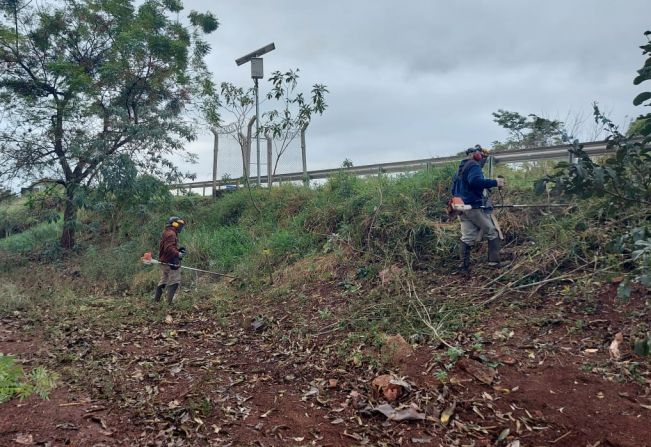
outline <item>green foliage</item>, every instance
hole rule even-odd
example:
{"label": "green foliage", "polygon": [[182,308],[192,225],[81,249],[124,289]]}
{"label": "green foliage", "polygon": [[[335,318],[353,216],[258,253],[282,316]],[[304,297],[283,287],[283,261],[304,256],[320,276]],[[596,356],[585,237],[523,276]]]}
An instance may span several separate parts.
{"label": "green foliage", "polygon": [[184,175],[167,158],[172,154],[184,154],[184,145],[195,137],[195,124],[181,113],[198,103],[200,98],[214,95],[214,89],[204,59],[211,47],[200,38],[218,27],[218,22],[211,13],[190,12],[191,27],[186,28],[176,19],[168,16],[182,10],[181,0],[145,1],[135,7],[132,1],[79,0],[62,2],[26,3],[19,8],[1,4],[4,13],[0,17],[0,102],[13,112],[4,117],[0,134],[0,161],[5,167],[3,176],[19,175],[25,179],[41,179],[48,174],[47,182],[64,186],[65,196],[61,244],[66,249],[75,245],[76,214],[87,185],[93,185],[101,170],[108,171],[126,156],[134,162],[138,170],[170,182]]}
{"label": "green foliage", "polygon": [[235,226],[221,226],[213,229],[205,226],[196,230],[189,232],[183,241],[187,248],[189,253],[187,260],[188,264],[193,263],[213,269],[217,269],[220,271],[231,271],[236,265],[244,260],[248,254],[252,252],[254,245],[251,235],[242,228]]}
{"label": "green foliage", "polygon": [[549,146],[561,143],[564,126],[563,122],[556,120],[551,120],[540,117],[534,114],[530,114],[526,117],[518,113],[500,109],[496,112],[492,114],[496,123],[505,129],[509,131],[509,138],[504,142],[497,141],[493,143],[493,148],[496,152],[509,150]]}
{"label": "green foliage", "polygon": [[133,239],[115,246],[100,248],[93,246],[88,247],[84,253],[79,267],[82,274],[87,278],[94,281],[101,281],[102,285],[120,290],[128,289],[132,278],[141,268],[139,257],[145,252],[137,239]]}
{"label": "green foliage", "polygon": [[[617,219],[619,223],[618,228],[612,234],[612,240],[609,246],[610,251],[630,258],[634,265],[635,279],[647,287],[651,287],[651,228],[645,218],[651,205],[651,147],[646,140],[633,139],[620,133],[615,125],[599,111],[595,105],[595,119],[603,123],[610,134],[607,139],[609,147],[615,154],[600,161],[593,161],[576,139],[571,144],[571,151],[576,158],[576,163],[559,163],[555,173],[541,179],[536,188],[540,191],[551,188],[556,192],[591,200],[589,206],[592,216],[601,219]],[[618,296],[625,298],[631,295],[627,280],[618,288]]]}
{"label": "green foliage", "polygon": [[139,175],[137,167],[133,160],[124,153],[116,158],[113,162],[102,167],[99,176],[100,180],[97,187],[89,191],[83,198],[83,205],[92,208],[98,212],[104,222],[106,222],[110,233],[115,233],[124,228],[123,224],[130,221],[125,216],[139,216],[139,223],[150,217],[153,210],[169,206],[172,196],[167,185],[155,177],[148,175]]}
{"label": "green foliage", "polygon": [[438,380],[443,383],[446,383],[448,380],[448,375],[447,371],[441,369],[437,369],[434,374],[437,380]]}
{"label": "green foliage", "polygon": [[2,203],[6,201],[11,200],[15,195],[11,190],[0,186],[0,203]]}
{"label": "green foliage", "polygon": [[612,203],[612,211],[643,205],[651,205],[651,147],[646,141],[633,139],[621,134],[617,128],[595,105],[594,110],[595,120],[604,124],[609,134],[607,141],[607,147],[615,154],[600,161],[593,161],[578,141],[566,139],[571,145],[570,151],[578,161],[572,164],[565,162],[558,164],[556,173],[541,180],[539,189],[551,183],[559,190],[565,193],[585,198],[606,196]]}
{"label": "green foliage", "polygon": [[272,84],[271,90],[266,97],[270,100],[275,99],[280,105],[279,110],[273,110],[264,114],[264,121],[261,126],[261,133],[273,136],[274,158],[273,174],[275,174],[280,159],[300,131],[309,125],[314,114],[322,115],[327,107],[325,97],[328,92],[327,87],[322,84],[314,84],[311,91],[311,97],[307,100],[302,92],[296,92],[299,77],[297,69],[283,73],[279,71],[273,72],[269,80]]}
{"label": "green foliage", "polygon": [[273,233],[269,238],[267,245],[271,253],[271,261],[276,262],[286,263],[307,256],[314,246],[314,239],[311,235],[301,231],[293,231],[290,229],[283,229]]}
{"label": "green foliage", "polygon": [[446,354],[448,358],[450,364],[453,365],[461,358],[465,355],[465,354],[464,350],[460,348],[455,346],[450,348],[446,351]]}
{"label": "green foliage", "polygon": [[[607,139],[607,146],[614,154],[597,161],[591,159],[577,140],[571,141],[566,137],[571,146],[570,151],[576,159],[575,163],[559,163],[555,173],[541,179],[537,186],[537,191],[552,189],[560,193],[592,200],[590,206],[594,214],[601,219],[617,219],[619,223],[617,231],[610,247],[612,251],[626,256],[631,259],[637,280],[647,287],[651,287],[651,228],[646,217],[651,207],[651,139],[649,135],[651,130],[640,124],[632,135],[623,135],[612,121],[602,114],[595,103],[594,110],[595,121],[603,125],[609,135]],[[651,79],[651,59],[649,57],[635,79],[635,84]],[[630,294],[629,282],[623,281],[618,290],[618,297],[627,298]],[[648,101],[651,96],[640,93],[633,102],[638,105]],[[651,43],[642,46],[645,55],[651,54]]]}
{"label": "green foliage", "polygon": [[[14,256],[30,254],[43,254],[52,257],[58,254],[57,242],[62,226],[62,222],[53,222],[49,223],[42,223],[32,227],[18,234],[15,234],[0,240],[0,253],[5,252]],[[23,261],[19,258],[12,261],[16,263]]]}
{"label": "green foliage", "polygon": [[634,353],[640,356],[647,356],[651,355],[651,333],[647,333],[646,336],[640,337],[633,340],[633,349]]}
{"label": "green foliage", "polygon": [[31,303],[18,289],[14,284],[7,282],[3,282],[0,286],[0,316],[5,315],[9,315],[16,311],[25,311],[31,308]]}
{"label": "green foliage", "polygon": [[15,199],[4,203],[0,207],[0,237],[5,237],[20,232],[36,223],[38,221],[29,212],[24,200]]}
{"label": "green foliage", "polygon": [[[648,42],[640,47],[643,51],[643,55],[647,57],[642,68],[637,71],[638,75],[634,80],[634,84],[638,85],[644,82],[651,80],[651,39],[648,37],[651,36],[651,31],[646,31],[644,34]],[[633,136],[638,135],[647,138],[651,135],[651,113],[641,115],[636,121],[634,129],[631,132]],[[640,105],[651,106],[651,92],[646,91],[639,94],[634,98],[633,103],[636,106]]]}
{"label": "green foliage", "polygon": [[26,398],[35,393],[44,399],[48,398],[49,394],[56,386],[59,377],[57,373],[51,372],[42,367],[38,367],[32,370],[29,374],[25,374],[21,366],[17,364],[14,357],[0,354],[0,403],[4,403],[17,395],[21,400]]}
{"label": "green foliage", "polygon": [[204,33],[208,34],[214,31],[219,27],[219,23],[216,17],[210,12],[206,13],[199,13],[193,10],[189,15],[189,19],[193,26],[200,28]]}
{"label": "green foliage", "polygon": [[0,204],[0,238],[9,236],[26,230],[40,223],[47,222],[55,222],[60,219],[60,210],[59,203],[50,192],[51,190],[31,192],[27,196],[19,197],[15,197]]}

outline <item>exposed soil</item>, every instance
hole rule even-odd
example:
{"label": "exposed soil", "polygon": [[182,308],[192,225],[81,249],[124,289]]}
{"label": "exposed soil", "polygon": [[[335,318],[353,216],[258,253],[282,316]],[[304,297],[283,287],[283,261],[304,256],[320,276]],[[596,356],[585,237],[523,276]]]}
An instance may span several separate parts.
{"label": "exposed soil", "polygon": [[[131,309],[115,321],[104,321],[102,316],[126,305],[124,299],[104,300],[86,313],[61,319],[45,312],[37,318],[20,312],[0,320],[0,352],[20,358],[26,370],[40,364],[61,373],[61,383],[46,401],[34,395],[23,401],[15,399],[0,405],[0,445],[84,446],[187,445],[209,446],[242,445],[279,446],[417,445],[518,446],[651,446],[651,405],[649,359],[634,355],[629,344],[638,326],[651,327],[647,295],[638,290],[627,304],[617,301],[613,284],[594,285],[594,296],[570,299],[560,286],[545,288],[526,298],[505,295],[489,305],[482,315],[458,330],[453,342],[465,349],[459,359],[450,359],[448,348],[435,339],[413,340],[414,353],[385,352],[367,343],[349,343],[346,327],[337,327],[346,303],[362,293],[334,279],[280,292],[272,299],[241,296],[217,316],[212,303],[199,301],[190,309],[163,311],[144,299],[127,299]],[[387,403],[383,394],[371,385],[374,378],[387,372],[405,380],[409,386],[391,406],[412,412],[418,420],[390,421],[376,409]],[[617,332],[623,332],[622,356],[616,361],[607,350]],[[449,279],[451,291],[464,285],[458,277],[438,278],[438,286]],[[481,278],[466,286],[481,291]]]}

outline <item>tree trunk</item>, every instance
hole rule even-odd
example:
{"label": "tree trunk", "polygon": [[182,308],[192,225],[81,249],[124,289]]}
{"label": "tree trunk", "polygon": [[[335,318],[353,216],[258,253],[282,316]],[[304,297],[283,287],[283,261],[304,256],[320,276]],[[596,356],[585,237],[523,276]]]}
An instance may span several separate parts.
{"label": "tree trunk", "polygon": [[73,248],[75,244],[76,211],[77,211],[74,201],[74,187],[68,186],[66,188],[66,196],[64,212],[63,231],[60,240],[61,247],[67,250]]}

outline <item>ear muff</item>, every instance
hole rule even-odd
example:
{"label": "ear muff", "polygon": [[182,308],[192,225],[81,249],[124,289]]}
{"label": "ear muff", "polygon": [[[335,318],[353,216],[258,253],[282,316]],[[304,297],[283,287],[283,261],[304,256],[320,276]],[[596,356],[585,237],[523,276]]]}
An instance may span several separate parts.
{"label": "ear muff", "polygon": [[176,229],[177,228],[181,227],[185,225],[185,222],[182,220],[180,219],[173,222],[172,222],[171,226]]}
{"label": "ear muff", "polygon": [[176,222],[173,222],[171,226],[174,228],[178,228],[180,226],[178,222],[174,221]]}

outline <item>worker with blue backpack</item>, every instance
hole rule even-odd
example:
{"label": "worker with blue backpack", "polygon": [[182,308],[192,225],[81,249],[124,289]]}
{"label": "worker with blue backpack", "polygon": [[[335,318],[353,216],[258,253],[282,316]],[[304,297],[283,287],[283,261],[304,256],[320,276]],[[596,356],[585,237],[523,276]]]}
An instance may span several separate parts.
{"label": "worker with blue backpack", "polygon": [[460,270],[464,273],[468,273],[470,266],[470,255],[472,247],[478,240],[481,233],[488,241],[488,259],[491,266],[500,268],[500,254],[501,246],[499,234],[495,224],[490,214],[491,210],[490,206],[486,206],[484,191],[494,187],[501,188],[505,186],[504,178],[499,177],[495,179],[487,179],[483,177],[482,168],[486,161],[488,153],[479,144],[466,150],[467,158],[461,162],[453,180],[451,201],[462,204],[453,208],[459,216],[461,227]]}

